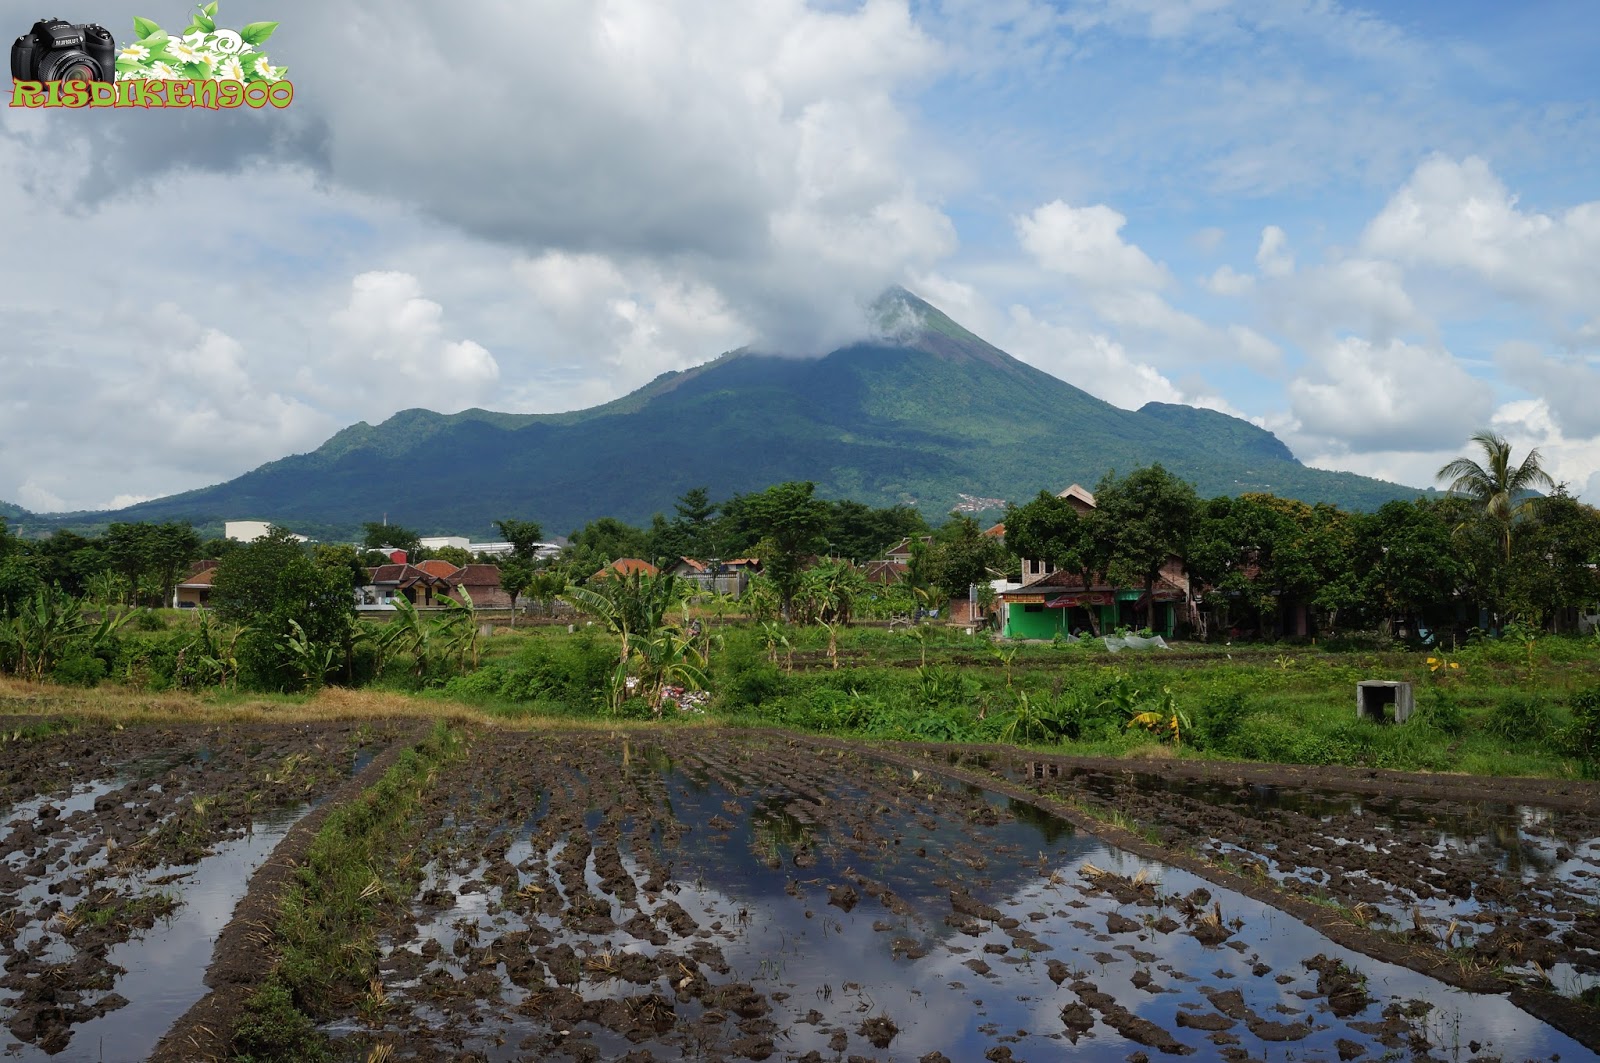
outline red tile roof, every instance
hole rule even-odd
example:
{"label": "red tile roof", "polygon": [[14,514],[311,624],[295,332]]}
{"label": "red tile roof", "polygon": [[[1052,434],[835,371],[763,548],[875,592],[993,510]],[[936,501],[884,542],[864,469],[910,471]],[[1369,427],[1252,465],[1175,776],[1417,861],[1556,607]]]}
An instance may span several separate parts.
{"label": "red tile roof", "polygon": [[455,575],[459,570],[459,566],[441,559],[430,559],[419,563],[415,567],[433,576],[448,579],[455,583]]}
{"label": "red tile roof", "polygon": [[185,588],[200,588],[213,586],[216,571],[214,567],[205,569],[186,578],[179,586]]}
{"label": "red tile roof", "polygon": [[659,570],[653,565],[641,559],[635,558],[621,558],[606,566],[594,574],[593,578],[611,575],[629,575],[637,572],[649,575],[657,575]]}
{"label": "red tile roof", "polygon": [[499,567],[493,564],[470,564],[458,570],[451,578],[452,585],[460,584],[469,588],[500,587],[501,575]]}

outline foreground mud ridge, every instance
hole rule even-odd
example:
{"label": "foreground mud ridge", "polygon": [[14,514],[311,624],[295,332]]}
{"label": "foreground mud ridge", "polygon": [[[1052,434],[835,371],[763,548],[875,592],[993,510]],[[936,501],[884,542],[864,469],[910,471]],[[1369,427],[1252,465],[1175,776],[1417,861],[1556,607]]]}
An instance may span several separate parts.
{"label": "foreground mud ridge", "polygon": [[[871,749],[780,734],[668,728],[647,733],[473,731],[458,752],[414,772],[405,814],[383,830],[382,865],[358,868],[361,900],[375,916],[342,951],[367,965],[352,979],[295,974],[318,993],[279,1002],[303,1029],[299,1058],[539,1060],[1137,1060],[1166,1055],[1208,1060],[1544,1060],[1593,1058],[1593,1008],[1535,1017],[1506,989],[1565,979],[1579,992],[1595,972],[1593,879],[1600,850],[1587,798],[1508,785],[1502,802],[1383,780],[1190,778],[987,750]],[[5,806],[0,1014],[13,1057],[142,1059],[175,1021],[160,1058],[225,1058],[251,984],[269,978],[273,913],[304,861],[318,817],[375,791],[376,773],[417,740],[417,728],[319,724],[46,733],[0,770]],[[132,952],[202,908],[221,910],[199,941],[194,982],[158,1007],[133,1006],[158,969]],[[100,1037],[110,1017],[139,1013],[138,1036],[121,1044]],[[1450,965],[1431,978],[1420,954]],[[234,923],[219,928],[251,882]]]}

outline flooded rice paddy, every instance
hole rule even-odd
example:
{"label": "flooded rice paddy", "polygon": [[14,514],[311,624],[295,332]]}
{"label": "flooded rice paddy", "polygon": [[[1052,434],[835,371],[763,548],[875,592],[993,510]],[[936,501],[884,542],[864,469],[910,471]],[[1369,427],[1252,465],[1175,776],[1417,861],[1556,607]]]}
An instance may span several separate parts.
{"label": "flooded rice paddy", "polygon": [[[1318,786],[1186,778],[994,752],[881,754],[776,734],[669,729],[647,737],[592,732],[479,735],[467,757],[440,771],[411,825],[415,892],[394,899],[369,987],[321,1027],[349,1059],[922,1061],[1124,1060],[1572,1060],[1593,1058],[1594,1029],[1550,1026],[1497,993],[1473,993],[1338,944],[1253,891],[1226,890],[1176,854],[1198,854],[1284,892],[1345,910],[1391,940],[1413,937],[1452,962],[1489,964],[1577,996],[1596,978],[1595,876],[1600,868],[1600,822],[1582,805],[1464,799],[1413,790],[1354,792]],[[47,735],[0,767],[0,1058],[142,1060],[201,996],[223,925],[292,826],[397,737],[340,725],[105,730]],[[1051,809],[1121,817],[1158,843],[1134,855]]]}
{"label": "flooded rice paddy", "polygon": [[1583,1059],[1585,1048],[1498,997],[1464,994],[1411,971],[1346,951],[1275,909],[1158,862],[1133,858],[1031,804],[848,753],[777,740],[662,743],[639,747],[591,738],[482,752],[449,783],[428,827],[424,884],[404,925],[389,934],[382,972],[383,1020],[335,1023],[333,1031],[361,1045],[390,1044],[395,1058],[554,1059],[1052,1059],[1125,1060],[1141,1052],[1227,1059]]}

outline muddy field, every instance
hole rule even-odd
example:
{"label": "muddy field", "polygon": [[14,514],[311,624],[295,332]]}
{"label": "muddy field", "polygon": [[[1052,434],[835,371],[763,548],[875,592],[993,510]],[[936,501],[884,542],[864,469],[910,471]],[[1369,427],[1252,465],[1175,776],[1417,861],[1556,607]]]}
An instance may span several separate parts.
{"label": "muddy field", "polygon": [[[1537,1019],[1503,992],[1505,976],[1576,996],[1596,977],[1595,875],[1600,873],[1600,803],[1593,788],[1505,783],[1500,801],[1482,801],[1487,781],[1441,786],[1424,777],[1313,776],[1272,768],[1161,770],[919,746],[875,751],[776,733],[670,729],[625,733],[479,732],[466,757],[439,772],[411,826],[418,888],[391,906],[371,982],[322,1023],[349,1059],[606,1060],[1146,1060],[1166,1055],[1208,1060],[1583,1060],[1600,1041],[1584,1007]],[[34,737],[0,767],[0,944],[2,1053],[23,1058],[138,1059],[203,992],[204,957],[251,876],[292,822],[402,736],[401,728],[256,726],[206,730],[101,730]],[[1502,992],[1468,993],[1424,973],[1419,953],[1479,974]],[[1341,933],[1326,935],[1294,915],[1296,904],[1338,916]]]}
{"label": "muddy field", "polygon": [[7,1058],[140,1059],[147,1055],[167,1029],[202,994],[213,941],[258,868],[296,819],[394,739],[393,731],[363,726],[106,727],[84,726],[53,730],[54,723],[10,718],[0,753],[0,985],[0,1049]]}

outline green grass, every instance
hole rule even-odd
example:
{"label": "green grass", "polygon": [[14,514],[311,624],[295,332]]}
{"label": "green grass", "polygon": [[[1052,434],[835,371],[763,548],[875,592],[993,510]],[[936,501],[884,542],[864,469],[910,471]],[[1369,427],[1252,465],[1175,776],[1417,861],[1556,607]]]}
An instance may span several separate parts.
{"label": "green grass", "polygon": [[281,900],[272,935],[277,960],[233,1030],[233,1045],[237,1060],[324,1060],[333,1058],[329,1043],[315,1025],[338,1005],[360,998],[369,985],[378,955],[377,932],[383,912],[397,898],[409,897],[420,869],[410,863],[407,825],[442,766],[465,754],[466,738],[460,730],[441,721],[425,741],[406,751],[375,785],[331,812],[315,837],[305,860]]}

